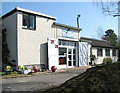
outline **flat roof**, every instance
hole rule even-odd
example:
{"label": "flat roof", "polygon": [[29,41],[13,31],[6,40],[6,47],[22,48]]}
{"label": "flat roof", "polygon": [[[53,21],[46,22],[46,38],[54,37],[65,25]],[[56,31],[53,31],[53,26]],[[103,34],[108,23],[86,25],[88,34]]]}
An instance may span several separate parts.
{"label": "flat roof", "polygon": [[83,29],[75,27],[67,25],[54,22],[53,25],[60,27],[65,28],[69,30],[74,30],[81,31]]}
{"label": "flat roof", "polygon": [[18,7],[16,7],[16,8],[12,10],[6,14],[1,17],[4,18],[5,18],[10,15],[16,12],[16,11],[25,12],[23,13],[28,13],[40,16],[46,18],[53,19],[51,20],[56,20],[56,17],[51,16],[37,12],[25,9]]}

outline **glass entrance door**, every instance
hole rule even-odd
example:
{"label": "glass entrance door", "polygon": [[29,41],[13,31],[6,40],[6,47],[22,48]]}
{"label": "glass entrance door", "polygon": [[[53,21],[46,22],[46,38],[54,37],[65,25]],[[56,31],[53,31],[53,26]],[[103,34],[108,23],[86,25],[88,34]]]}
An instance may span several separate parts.
{"label": "glass entrance door", "polygon": [[68,66],[73,66],[73,65],[72,62],[73,64],[72,59],[73,59],[72,56],[72,49],[68,48],[68,59],[67,57],[68,62]]}
{"label": "glass entrance door", "polygon": [[67,48],[59,48],[59,65],[66,65],[67,64],[67,60],[66,62],[67,58]]}
{"label": "glass entrance door", "polygon": [[68,48],[67,51],[68,49],[67,54],[67,62],[68,64],[67,63],[68,67],[71,67],[76,66],[76,49],[72,48]]}

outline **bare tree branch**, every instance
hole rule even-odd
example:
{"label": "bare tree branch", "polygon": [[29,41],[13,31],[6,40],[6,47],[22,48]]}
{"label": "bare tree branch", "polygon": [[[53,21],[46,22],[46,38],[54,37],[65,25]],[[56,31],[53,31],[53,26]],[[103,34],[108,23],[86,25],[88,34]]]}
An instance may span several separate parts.
{"label": "bare tree branch", "polygon": [[[116,2],[113,0],[108,0],[108,2],[104,2],[104,0],[93,0],[94,3],[93,4],[99,8],[101,9],[103,14],[112,15],[112,16],[116,14],[118,14],[118,2]],[[98,1],[99,1],[99,2],[98,3]]]}
{"label": "bare tree branch", "polygon": [[97,26],[96,34],[97,32],[97,37],[102,40],[104,36],[104,31],[102,27],[103,26],[99,26],[98,28]]}

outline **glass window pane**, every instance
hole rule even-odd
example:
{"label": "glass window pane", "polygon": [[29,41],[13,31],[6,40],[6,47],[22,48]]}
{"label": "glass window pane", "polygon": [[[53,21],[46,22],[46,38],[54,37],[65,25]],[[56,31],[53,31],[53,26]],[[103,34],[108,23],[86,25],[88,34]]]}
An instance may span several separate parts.
{"label": "glass window pane", "polygon": [[59,45],[61,45],[61,40],[59,40]]}
{"label": "glass window pane", "polygon": [[67,50],[66,48],[59,48],[59,55],[65,55]]}
{"label": "glass window pane", "polygon": [[68,55],[69,60],[73,59],[71,57],[71,55]]}
{"label": "glass window pane", "polygon": [[76,42],[73,42],[73,46],[76,46]]}
{"label": "glass window pane", "polygon": [[76,54],[76,49],[73,49],[73,54]]}
{"label": "glass window pane", "polygon": [[76,60],[76,55],[73,55],[73,60]]}
{"label": "glass window pane", "polygon": [[112,52],[112,56],[116,56],[116,49],[113,49]]}
{"label": "glass window pane", "polygon": [[69,42],[68,41],[64,41],[66,42],[66,46],[70,45],[69,44]]}
{"label": "glass window pane", "polygon": [[29,24],[29,18],[27,14],[23,14],[23,28],[28,28]]}
{"label": "glass window pane", "polygon": [[70,61],[68,61],[68,66],[72,66],[72,62]]}
{"label": "glass window pane", "polygon": [[73,66],[76,66],[76,61],[73,61]]}
{"label": "glass window pane", "polygon": [[64,41],[62,41],[62,45],[66,45],[66,42]]}
{"label": "glass window pane", "polygon": [[97,48],[97,56],[103,56],[103,53],[102,48]]}
{"label": "glass window pane", "polygon": [[106,56],[110,56],[110,49],[105,49]]}
{"label": "glass window pane", "polygon": [[72,50],[70,49],[68,49],[68,54],[72,54]]}
{"label": "glass window pane", "polygon": [[66,63],[66,57],[59,57],[59,65],[65,65]]}
{"label": "glass window pane", "polygon": [[35,17],[31,15],[30,16],[30,29],[34,29],[35,27]]}
{"label": "glass window pane", "polygon": [[73,46],[73,42],[69,42],[69,46]]}

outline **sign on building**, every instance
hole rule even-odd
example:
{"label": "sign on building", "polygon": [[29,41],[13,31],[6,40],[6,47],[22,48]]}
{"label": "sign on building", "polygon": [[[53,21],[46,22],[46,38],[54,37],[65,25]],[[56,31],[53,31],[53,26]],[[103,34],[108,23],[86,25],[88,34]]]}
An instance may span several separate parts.
{"label": "sign on building", "polygon": [[65,37],[73,38],[73,31],[69,30],[67,30],[63,29],[62,32],[62,36]]}

